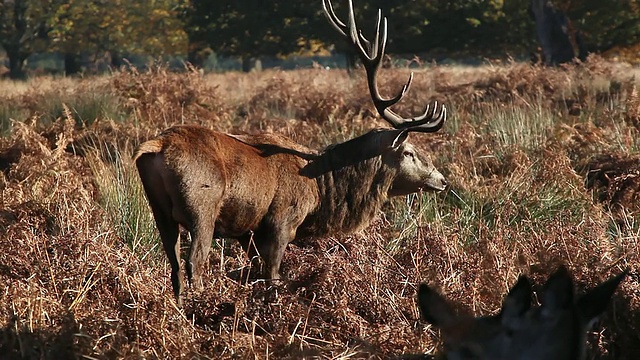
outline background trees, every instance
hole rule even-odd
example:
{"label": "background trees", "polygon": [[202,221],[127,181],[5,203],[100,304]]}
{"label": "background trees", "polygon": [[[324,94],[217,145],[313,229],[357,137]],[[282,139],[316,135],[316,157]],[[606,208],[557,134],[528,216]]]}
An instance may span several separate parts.
{"label": "background trees", "polygon": [[4,50],[9,60],[10,76],[13,78],[24,78],[24,63],[28,56],[35,52],[46,49],[43,39],[45,39],[48,31],[48,16],[57,4],[57,0],[43,0],[39,1],[29,0],[0,0],[0,45]]}
{"label": "background trees", "polygon": [[186,35],[183,29],[184,25],[177,16],[177,2],[173,0],[144,0],[130,1],[114,0],[110,1],[96,0],[64,0],[48,18],[49,27],[48,38],[50,51],[57,51],[65,54],[65,72],[71,75],[79,70],[78,58],[84,53],[94,54],[109,54],[112,64],[119,66],[121,54],[147,54],[151,55],[180,54],[186,51]]}
{"label": "background trees", "polygon": [[202,48],[210,47],[218,54],[225,56],[235,56],[247,59],[260,56],[281,56],[312,48],[313,39],[323,38],[324,30],[319,33],[314,31],[321,28],[317,23],[326,21],[321,13],[320,2],[296,2],[281,0],[264,1],[260,0],[219,0],[215,1],[193,0],[185,7],[183,15],[190,44],[189,59],[196,64],[200,62],[198,55]]}
{"label": "background trees", "polygon": [[640,43],[640,3],[636,0],[622,0],[606,2],[595,0],[572,1],[568,0],[558,0],[557,5],[561,10],[565,11],[573,23],[575,28],[579,29],[583,35],[586,50],[590,52],[603,52],[618,46],[623,47]]}
{"label": "background trees", "polygon": [[[78,71],[80,56],[108,54],[116,66],[123,55],[142,54],[153,56],[187,56],[190,61],[199,66],[212,51],[221,56],[249,59],[264,56],[284,57],[291,54],[343,51],[342,41],[327,24],[320,7],[320,1],[296,2],[281,0],[146,0],[134,1],[112,0],[0,0],[0,47],[7,57],[12,77],[22,77],[25,60],[33,53],[54,52],[65,55],[65,71],[69,74]],[[526,54],[537,46],[533,20],[530,9],[531,0],[356,0],[358,22],[365,31],[373,28],[377,9],[381,8],[389,18],[390,34],[387,53],[433,57],[487,57]],[[546,0],[569,17],[572,31],[580,31],[585,49],[591,53],[640,44],[640,5],[637,0],[601,1]],[[346,16],[346,1],[335,1],[335,8],[339,16]]]}

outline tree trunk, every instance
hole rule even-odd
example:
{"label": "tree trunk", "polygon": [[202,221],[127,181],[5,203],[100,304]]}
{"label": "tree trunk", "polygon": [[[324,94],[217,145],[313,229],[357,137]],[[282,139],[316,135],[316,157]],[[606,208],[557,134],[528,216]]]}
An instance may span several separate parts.
{"label": "tree trunk", "polygon": [[358,59],[356,54],[355,53],[350,51],[346,51],[345,54],[346,64],[346,68],[349,75],[352,75],[353,70],[355,69],[358,63]]}
{"label": "tree trunk", "polygon": [[198,68],[202,68],[204,64],[205,59],[202,55],[200,50],[192,50],[194,51],[189,51],[187,55],[187,61],[193,66]]}
{"label": "tree trunk", "polygon": [[548,0],[532,0],[531,4],[531,8],[536,25],[536,30],[537,36],[542,48],[544,61],[546,65],[555,66],[562,63],[571,62],[576,56],[573,45],[571,41],[571,35],[569,31],[569,20],[565,14],[557,10],[550,4]]}
{"label": "tree trunk", "polygon": [[115,70],[119,70],[123,64],[123,58],[120,52],[118,51],[112,50],[114,51],[110,51],[111,65],[111,67]]}
{"label": "tree trunk", "polygon": [[18,47],[12,46],[2,45],[5,49],[7,56],[9,59],[9,76],[11,79],[22,80],[26,79],[25,62],[27,55],[23,53],[21,53]]}
{"label": "tree trunk", "polygon": [[243,57],[242,60],[242,71],[245,72],[258,71],[262,71],[262,65],[260,59],[258,59],[250,57]]}
{"label": "tree trunk", "polygon": [[187,61],[193,66],[197,68],[202,68],[205,62],[208,58],[213,52],[207,45],[202,42],[190,42],[188,48]]}
{"label": "tree trunk", "polygon": [[72,76],[78,74],[80,71],[80,57],[78,54],[70,53],[65,53],[64,55],[64,59],[65,75],[68,76]]}

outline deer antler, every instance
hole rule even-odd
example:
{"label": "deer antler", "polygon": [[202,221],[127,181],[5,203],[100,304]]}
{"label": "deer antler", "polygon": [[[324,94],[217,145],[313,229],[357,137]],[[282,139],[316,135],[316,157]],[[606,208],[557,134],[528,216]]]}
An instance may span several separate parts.
{"label": "deer antler", "polygon": [[413,79],[413,72],[398,95],[390,99],[383,99],[378,91],[376,76],[385,52],[387,37],[387,20],[379,9],[376,25],[376,32],[373,42],[368,41],[356,27],[352,0],[348,0],[349,6],[349,16],[347,24],[343,23],[335,14],[330,0],[323,0],[323,7],[325,15],[334,28],[349,40],[349,42],[355,49],[363,64],[367,74],[368,85],[373,102],[379,114],[396,129],[404,129],[408,131],[425,132],[434,132],[439,130],[446,120],[446,107],[441,104],[440,110],[436,101],[432,108],[428,104],[422,115],[412,118],[403,118],[389,108],[405,97]]}

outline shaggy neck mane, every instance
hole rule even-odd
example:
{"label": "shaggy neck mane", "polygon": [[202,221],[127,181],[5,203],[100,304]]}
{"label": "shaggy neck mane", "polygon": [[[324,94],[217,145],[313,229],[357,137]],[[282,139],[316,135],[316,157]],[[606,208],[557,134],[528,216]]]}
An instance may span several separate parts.
{"label": "shaggy neck mane", "polygon": [[388,191],[391,185],[396,171],[382,162],[381,150],[386,147],[382,143],[384,131],[374,130],[364,135],[340,144],[332,145],[324,150],[318,157],[301,170],[301,174],[315,179],[318,185],[320,200],[317,210],[304,223],[301,230],[319,235],[328,235],[342,232],[346,233],[356,231],[367,226],[386,200]]}

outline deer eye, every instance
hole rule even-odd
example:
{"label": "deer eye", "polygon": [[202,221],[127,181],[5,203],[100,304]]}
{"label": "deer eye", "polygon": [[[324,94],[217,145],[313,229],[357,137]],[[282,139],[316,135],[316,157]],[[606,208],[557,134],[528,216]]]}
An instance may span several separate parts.
{"label": "deer eye", "polygon": [[414,156],[413,152],[409,151],[403,151],[402,155],[405,157],[413,158]]}

